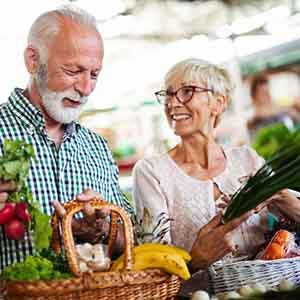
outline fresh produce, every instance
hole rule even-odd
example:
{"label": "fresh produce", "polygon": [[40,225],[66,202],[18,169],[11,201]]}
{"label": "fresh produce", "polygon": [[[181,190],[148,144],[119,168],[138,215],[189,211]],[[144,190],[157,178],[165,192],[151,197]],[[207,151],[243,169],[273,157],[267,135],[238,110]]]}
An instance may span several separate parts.
{"label": "fresh produce", "polygon": [[168,232],[170,227],[169,224],[174,219],[169,218],[167,214],[163,212],[159,215],[155,221],[147,208],[144,208],[143,213],[142,219],[138,220],[136,216],[132,217],[133,222],[136,239],[138,244],[149,243],[161,243]]}
{"label": "fresh produce", "polygon": [[209,294],[205,291],[200,290],[195,292],[192,295],[191,300],[210,300]]}
{"label": "fresh produce", "polygon": [[16,280],[44,280],[63,279],[71,277],[71,273],[61,272],[55,268],[55,264],[50,260],[39,255],[33,256],[27,256],[23,262],[15,263],[5,268],[3,271],[2,277],[3,279],[15,281]]}
{"label": "fresh produce", "polygon": [[274,236],[267,246],[265,250],[263,252],[260,258],[264,260],[272,260],[277,259],[284,258],[286,254],[291,241],[293,240],[293,235],[289,232],[285,230],[278,230],[280,231],[276,232]]}
{"label": "fresh produce", "polygon": [[[190,278],[190,274],[186,264],[186,262],[191,259],[189,254],[184,250],[173,246],[153,243],[138,246],[133,249],[134,261],[134,270],[140,270],[154,268],[158,268],[163,270],[169,273],[177,275],[183,279],[186,280]],[[112,271],[121,270],[124,268],[124,256],[119,257],[113,264],[111,269]]]}
{"label": "fresh produce", "polygon": [[239,190],[234,193],[224,215],[223,219],[225,223],[244,214],[245,213],[253,209],[273,195],[283,189],[288,188],[300,191],[300,132],[296,131],[284,146],[266,162]]}
{"label": "fresh produce", "polygon": [[30,165],[30,160],[34,158],[34,150],[32,146],[20,140],[5,140],[3,143],[3,154],[0,158],[0,179],[6,181],[13,181],[17,187],[16,191],[9,194],[8,200],[0,211],[0,225],[4,225],[4,231],[7,238],[14,240],[23,240],[26,229],[28,229],[33,235],[34,243],[37,250],[49,247],[49,243],[52,232],[50,224],[50,217],[43,213],[41,211],[38,203],[33,200],[32,195],[26,186],[26,177],[28,176]]}
{"label": "fresh produce", "polygon": [[282,123],[276,123],[278,124],[266,126],[262,128],[257,132],[253,141],[252,146],[257,152],[260,155],[266,159],[268,159],[282,147],[282,145],[286,143],[291,137],[293,133]]}
{"label": "fresh produce", "polygon": [[49,249],[42,249],[41,252],[40,250],[36,256],[39,256],[47,259],[52,262],[54,269],[62,273],[70,273],[69,265],[68,265],[65,253],[64,250],[63,252],[62,250],[60,254],[56,254],[52,249],[48,248]]}
{"label": "fresh produce", "polygon": [[197,291],[192,294],[191,300],[228,300],[238,299],[243,300],[293,300],[300,299],[300,286],[296,287],[293,283],[287,280],[282,280],[278,287],[271,290],[272,291],[267,291],[267,288],[263,285],[259,283],[251,286],[247,285],[244,286],[239,289],[240,290],[221,293],[211,297],[208,296],[206,292],[202,291]]}
{"label": "fresh produce", "polygon": [[24,224],[20,221],[17,219],[11,219],[9,222],[4,225],[4,228],[5,234],[9,239],[14,240],[20,240],[24,238],[25,228]]}
{"label": "fresh produce", "polygon": [[29,212],[28,209],[28,204],[24,202],[22,203],[18,203],[15,208],[15,213],[16,215],[21,221],[28,222],[30,221],[32,217]]}
{"label": "fresh produce", "polygon": [[0,210],[0,223],[1,225],[5,224],[10,220],[12,219],[15,213],[15,209],[16,203],[6,202],[2,210]]}
{"label": "fresh produce", "polygon": [[81,271],[81,272],[94,271],[105,271],[109,269],[110,267],[110,263],[111,261],[109,257],[105,255],[104,246],[107,246],[102,244],[97,244],[93,245],[89,243],[85,243],[83,244],[77,244],[76,247],[77,252],[79,261],[79,267]]}
{"label": "fresh produce", "polygon": [[[191,257],[189,253],[188,252],[181,248],[169,245],[157,243],[146,243],[137,246],[133,248],[133,255],[137,255],[139,253],[146,251],[153,251],[164,252],[173,253],[180,256],[184,259],[184,261],[188,263],[191,259]],[[113,267],[119,269],[123,269],[124,263],[124,254],[114,261]]]}

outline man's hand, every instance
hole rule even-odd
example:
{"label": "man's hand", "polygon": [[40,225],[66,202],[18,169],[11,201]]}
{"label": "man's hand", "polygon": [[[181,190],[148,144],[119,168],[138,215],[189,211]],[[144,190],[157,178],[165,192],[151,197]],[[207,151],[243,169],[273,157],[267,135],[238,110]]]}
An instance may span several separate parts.
{"label": "man's hand", "polygon": [[[84,202],[83,218],[77,219],[74,218],[72,222],[72,228],[74,236],[78,241],[82,243],[87,242],[93,244],[103,241],[108,237],[110,225],[106,220],[106,218],[110,213],[109,209],[104,208],[100,210],[96,210],[89,202],[96,198],[100,200],[105,200],[100,194],[90,189],[87,189],[80,194],[76,196],[76,201]],[[115,248],[114,253],[118,253],[122,249],[123,243],[123,231],[121,226],[119,226]],[[65,215],[65,211],[61,204],[57,201],[53,201],[53,205],[59,216],[62,217]]]}
{"label": "man's hand", "polygon": [[1,181],[1,178],[0,180],[0,210],[4,207],[5,203],[6,202],[8,198],[9,192],[12,192],[16,190],[16,186],[14,182],[10,181]]}
{"label": "man's hand", "polygon": [[224,225],[221,223],[222,219],[222,215],[220,214],[216,216],[208,223],[199,230],[198,235],[194,243],[191,251],[192,261],[192,267],[196,269],[201,268],[206,268],[213,263],[223,257],[227,254],[231,252],[236,250],[236,246],[234,244],[232,240],[232,232],[243,222],[250,216],[250,214],[246,214],[229,222]]}

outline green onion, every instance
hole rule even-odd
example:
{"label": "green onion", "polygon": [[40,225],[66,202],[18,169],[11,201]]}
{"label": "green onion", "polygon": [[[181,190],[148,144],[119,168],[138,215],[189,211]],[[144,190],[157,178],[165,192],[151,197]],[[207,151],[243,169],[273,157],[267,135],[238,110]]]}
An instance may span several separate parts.
{"label": "green onion", "polygon": [[245,213],[255,208],[270,197],[283,189],[289,188],[300,192],[300,131],[295,131],[285,144],[274,154],[265,163],[256,173],[256,174],[250,177],[248,181],[237,190],[232,197],[230,202],[225,212],[223,219],[225,223],[244,214]]}

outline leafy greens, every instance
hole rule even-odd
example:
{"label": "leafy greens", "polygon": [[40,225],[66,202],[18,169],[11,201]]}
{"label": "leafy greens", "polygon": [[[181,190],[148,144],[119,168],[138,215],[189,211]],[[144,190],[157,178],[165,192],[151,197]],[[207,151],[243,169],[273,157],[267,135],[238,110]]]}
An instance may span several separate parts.
{"label": "leafy greens", "polygon": [[26,179],[29,173],[31,159],[35,159],[35,154],[32,145],[20,140],[7,140],[9,139],[3,141],[3,154],[0,158],[0,178],[5,181],[12,181],[16,184],[17,188],[15,192],[10,193],[8,201],[17,203],[24,202],[28,203],[28,210],[32,216],[32,220],[29,225],[29,230],[33,232],[33,237],[36,250],[39,250],[45,248],[49,248],[50,239],[52,234],[52,230],[50,224],[50,218],[47,214],[42,213],[38,202],[34,201],[31,193],[26,185]]}

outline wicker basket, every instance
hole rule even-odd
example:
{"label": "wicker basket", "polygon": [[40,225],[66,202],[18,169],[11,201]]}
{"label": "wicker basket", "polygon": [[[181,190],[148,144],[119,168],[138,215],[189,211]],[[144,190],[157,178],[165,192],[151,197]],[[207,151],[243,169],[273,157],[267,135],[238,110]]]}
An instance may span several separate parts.
{"label": "wicker basket", "polygon": [[275,287],[279,284],[282,279],[287,279],[295,283],[300,283],[300,257],[295,257],[297,258],[281,259],[269,261],[264,260],[242,261],[224,264],[216,263],[209,268],[210,284],[210,288],[212,292],[216,293],[235,290],[244,285],[250,285],[258,283],[263,284],[268,289]]}
{"label": "wicker basket", "polygon": [[[119,300],[123,299],[134,300],[158,299],[162,300],[166,299],[170,300],[175,298],[179,290],[180,285],[180,281],[178,277],[173,275],[169,275],[157,269],[152,269],[140,271],[132,271],[133,263],[132,249],[133,247],[133,232],[131,222],[125,211],[114,205],[96,199],[90,202],[95,209],[108,208],[111,212],[111,222],[108,247],[109,254],[110,256],[116,239],[117,231],[117,221],[120,216],[124,227],[125,249],[124,248],[125,257],[124,270],[116,272],[110,271],[106,272],[84,273],[80,272],[74,241],[72,234],[71,224],[74,214],[82,210],[84,204],[76,201],[71,201],[65,204],[66,214],[62,221],[62,233],[64,245],[70,269],[75,276],[70,279],[46,281],[45,280],[35,281],[9,281],[5,283],[5,300],[94,300],[98,299],[105,300]],[[52,247],[55,252],[59,253],[61,248],[59,236],[59,217],[55,214],[52,220],[53,232]]]}

